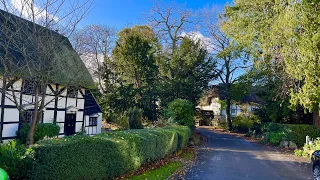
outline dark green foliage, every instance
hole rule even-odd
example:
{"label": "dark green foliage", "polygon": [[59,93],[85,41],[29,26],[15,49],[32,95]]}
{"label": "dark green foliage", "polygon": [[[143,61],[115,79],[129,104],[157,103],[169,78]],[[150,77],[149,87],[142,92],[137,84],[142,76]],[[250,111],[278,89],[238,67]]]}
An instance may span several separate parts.
{"label": "dark green foliage", "polygon": [[283,134],[283,138],[286,140],[295,142],[299,148],[303,146],[305,142],[305,138],[307,135],[311,137],[311,138],[315,138],[320,137],[320,129],[312,125],[289,124],[288,124],[269,123],[265,123],[263,127],[264,132],[277,133]]}
{"label": "dark green foliage", "polygon": [[281,141],[285,138],[285,134],[281,132],[270,132],[270,134],[269,132],[266,140],[273,145],[279,145]]}
{"label": "dark green foliage", "polygon": [[130,129],[143,129],[142,120],[142,115],[143,111],[140,109],[133,107],[135,108],[130,108],[127,113],[128,116]]}
{"label": "dark green foliage", "polygon": [[23,179],[27,178],[30,171],[32,167],[32,149],[26,149],[24,145],[20,145],[15,141],[9,141],[9,142],[0,146],[0,167],[9,173],[10,179]]}
{"label": "dark green foliage", "polygon": [[264,123],[262,128],[264,132],[284,132],[286,129],[284,124],[274,123]]}
{"label": "dark green foliage", "polygon": [[214,113],[210,111],[198,110],[196,110],[195,115],[196,119],[200,120],[199,121],[199,125],[202,126],[207,126],[211,125],[211,123],[214,117]]}
{"label": "dark green foliage", "polygon": [[226,130],[228,129],[228,125],[226,121],[222,120],[221,120],[219,121],[218,122],[218,127],[223,129]]}
{"label": "dark green foliage", "polygon": [[[58,125],[49,123],[41,123],[36,126],[34,137],[35,142],[36,142],[43,139],[45,137],[54,137],[58,135],[60,130],[60,128]],[[18,132],[20,142],[22,143],[26,143],[26,140],[28,135],[29,127],[25,125],[23,125],[20,131],[21,132]]]}
{"label": "dark green foliage", "polygon": [[259,119],[255,116],[253,115],[249,115],[251,116],[237,116],[233,118],[232,122],[233,130],[244,133],[248,133],[249,131],[253,131],[255,130],[257,134],[260,130],[260,123]]}
{"label": "dark green foliage", "polygon": [[41,143],[33,147],[35,154],[35,165],[31,174],[31,179],[111,179],[126,173],[135,171],[143,164],[161,159],[185,146],[191,134],[191,130],[187,127],[180,127],[148,129],[121,131],[106,133],[91,137],[85,136],[76,136],[57,139],[50,139],[39,142]]}
{"label": "dark green foliage", "polygon": [[312,124],[312,113],[308,113],[300,106],[295,107],[297,108],[291,109],[289,108],[290,104],[289,99],[286,94],[279,94],[279,87],[283,87],[282,81],[283,79],[276,76],[270,74],[270,72],[257,69],[254,68],[246,73],[239,77],[237,83],[233,84],[232,91],[232,99],[236,101],[240,101],[243,97],[252,95],[254,92],[259,98],[259,100],[263,102],[258,108],[254,110],[254,114],[258,116],[261,122],[269,122],[289,124]]}
{"label": "dark green foliage", "polygon": [[162,105],[166,106],[170,102],[177,98],[186,99],[190,101],[195,104],[200,97],[203,92],[208,86],[209,83],[216,75],[213,69],[217,66],[212,57],[209,56],[207,50],[205,49],[200,41],[196,42],[186,37],[182,39],[180,46],[175,49],[175,50],[172,56],[163,58],[159,66],[160,72],[162,77],[161,82],[159,86],[160,96]]}
{"label": "dark green foliage", "polygon": [[120,129],[122,130],[126,130],[130,129],[129,123],[129,119],[127,115],[125,114],[127,113],[123,113],[119,114],[113,114],[110,116],[109,117],[109,121],[110,119],[112,123],[113,122],[117,124],[117,125],[121,127]]}
{"label": "dark green foliage", "polygon": [[296,143],[299,147],[303,146],[305,142],[305,139],[307,135],[314,139],[318,137],[320,137],[320,130],[316,127],[312,125],[285,125],[288,127],[289,131],[287,135],[287,138],[292,141]]}
{"label": "dark green foliage", "polygon": [[143,111],[140,109],[135,107],[133,108],[129,108],[128,110],[118,114],[113,114],[109,115],[109,121],[110,121],[117,124],[117,125],[121,127],[122,130],[133,129],[141,129],[143,128],[142,121],[142,115]]}
{"label": "dark green foliage", "polygon": [[156,66],[156,55],[158,51],[158,47],[157,39],[152,29],[146,26],[136,26],[132,28],[126,28],[119,32],[119,37],[116,43],[116,45],[112,52],[112,60],[108,59],[104,62],[103,76],[105,83],[105,91],[103,96],[100,100],[108,119],[111,114],[120,114],[132,107],[138,107],[143,109],[143,116],[148,118],[150,120],[156,120],[156,107],[155,103],[157,99],[156,87],[156,83],[158,72],[158,66]]}
{"label": "dark green foliage", "polygon": [[168,118],[172,118],[173,120],[174,121],[180,125],[189,126],[187,127],[194,128],[194,120],[195,110],[194,106],[190,101],[182,99],[176,99],[168,104],[168,108],[165,111],[165,116]]}

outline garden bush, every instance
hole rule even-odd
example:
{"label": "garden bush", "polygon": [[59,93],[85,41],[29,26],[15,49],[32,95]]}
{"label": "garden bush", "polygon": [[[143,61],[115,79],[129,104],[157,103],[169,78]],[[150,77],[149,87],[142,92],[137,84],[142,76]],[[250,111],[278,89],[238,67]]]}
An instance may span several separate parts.
{"label": "garden bush", "polygon": [[[38,124],[35,130],[34,138],[35,142],[36,142],[43,139],[45,137],[53,137],[58,136],[60,129],[60,128],[58,125],[50,123],[42,123]],[[24,124],[19,132],[18,131],[18,136],[21,143],[25,144],[28,134],[29,131],[29,127],[25,125]]]}
{"label": "garden bush", "polygon": [[129,118],[126,113],[120,113],[122,114],[114,115],[112,121],[113,122],[119,126],[120,126],[121,131],[122,130],[126,130],[130,128],[129,122]]}
{"label": "garden bush", "polygon": [[284,124],[274,123],[264,123],[262,129],[263,132],[282,132],[286,130],[285,126]]}
{"label": "garden bush", "polygon": [[310,144],[305,144],[303,147],[303,149],[295,150],[295,155],[298,156],[311,157],[312,153],[317,150],[320,150],[320,138],[318,138],[315,140]]}
{"label": "garden bush", "polygon": [[284,135],[283,138],[288,141],[292,141],[296,143],[298,147],[302,147],[304,145],[306,136],[308,135],[309,136],[312,138],[316,138],[320,136],[320,130],[316,127],[312,125],[298,124],[284,124],[272,123],[268,123],[263,125],[263,131],[266,132],[277,133],[281,133]]}
{"label": "garden bush", "polygon": [[273,145],[279,145],[281,141],[285,138],[285,134],[281,132],[270,132],[269,134],[268,132],[267,138],[266,140]]}
{"label": "garden bush", "polygon": [[227,124],[226,120],[218,120],[217,123],[219,128],[221,128],[225,130],[229,129],[228,128],[228,122]]}
{"label": "garden bush", "polygon": [[11,179],[27,179],[29,174],[32,167],[32,149],[26,149],[24,145],[21,145],[15,141],[10,141],[0,146],[0,167],[6,171],[9,175]]}
{"label": "garden bush", "polygon": [[249,115],[251,116],[237,116],[232,119],[232,125],[234,130],[238,132],[244,133],[248,133],[251,129],[252,130],[260,131],[260,123],[259,119],[255,116],[253,115]]}
{"label": "garden bush", "polygon": [[289,129],[287,136],[287,139],[296,143],[297,145],[297,146],[301,147],[304,145],[305,141],[307,135],[314,139],[320,136],[320,131],[316,126],[310,125],[302,125],[304,124],[298,125],[299,124],[291,125],[289,124],[285,126]]}
{"label": "garden bush", "polygon": [[165,117],[169,119],[170,118],[171,118],[177,123],[180,125],[187,126],[192,129],[195,127],[194,120],[195,110],[194,106],[190,101],[182,99],[176,99],[168,104],[168,108],[165,111]]}
{"label": "garden bush", "polygon": [[56,139],[49,139],[41,141],[38,145],[33,146],[35,162],[31,174],[31,179],[112,179],[126,173],[132,172],[136,170],[143,164],[158,160],[181,149],[182,147],[186,146],[191,134],[191,130],[187,127],[174,127],[147,129],[142,129],[110,132],[90,137],[88,136],[74,136]]}
{"label": "garden bush", "polygon": [[130,108],[127,113],[128,116],[130,129],[143,129],[142,120],[142,115],[143,111],[141,109],[134,107],[135,108]]}

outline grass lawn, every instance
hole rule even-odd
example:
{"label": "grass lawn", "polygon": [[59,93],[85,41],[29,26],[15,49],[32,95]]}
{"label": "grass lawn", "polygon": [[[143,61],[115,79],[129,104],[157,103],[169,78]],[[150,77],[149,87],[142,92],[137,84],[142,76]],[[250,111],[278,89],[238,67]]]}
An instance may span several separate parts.
{"label": "grass lawn", "polygon": [[177,169],[183,165],[180,161],[173,161],[175,162],[170,162],[167,164],[157,169],[147,171],[142,174],[135,176],[130,177],[129,179],[132,180],[162,180],[167,178],[177,170]]}
{"label": "grass lawn", "polygon": [[194,154],[191,152],[186,152],[182,154],[181,157],[181,158],[189,160],[190,159],[194,157]]}

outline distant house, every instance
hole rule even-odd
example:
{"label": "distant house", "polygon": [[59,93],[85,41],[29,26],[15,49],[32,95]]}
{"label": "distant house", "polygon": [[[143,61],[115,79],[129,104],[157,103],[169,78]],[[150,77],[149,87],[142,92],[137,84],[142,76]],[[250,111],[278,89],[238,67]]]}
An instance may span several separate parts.
{"label": "distant house", "polygon": [[[45,94],[46,102],[50,102],[45,108],[42,113],[41,119],[40,123],[49,123],[56,122],[60,127],[60,131],[59,136],[65,136],[72,135],[84,129],[88,135],[93,135],[101,132],[102,112],[92,94],[87,88],[94,85],[90,74],[78,55],[72,47],[68,39],[54,31],[45,28],[37,24],[31,28],[40,28],[42,33],[53,35],[62,42],[59,46],[54,48],[54,54],[53,58],[58,62],[57,66],[62,67],[61,71],[52,73],[51,83],[45,87]],[[34,81],[20,73],[17,79],[5,94],[0,94],[0,124],[1,132],[0,143],[2,140],[15,139],[17,130],[19,131],[23,122],[19,114],[17,107],[10,98],[10,93],[12,89],[20,96],[18,102],[23,109],[24,115],[28,122],[32,120],[35,96]],[[20,27],[27,31],[31,22],[4,11],[0,10],[0,58],[3,58],[5,50],[3,46],[8,40],[3,34],[4,24],[11,26],[6,29],[14,29],[17,23],[25,25],[26,27]],[[23,57],[18,49],[23,49],[18,46],[24,46],[26,41],[33,41],[26,37],[17,35],[13,37],[16,42],[9,47],[11,55],[16,60],[14,66],[19,67],[23,61]],[[37,51],[32,56],[35,63],[44,63],[43,58],[37,56]],[[3,88],[3,70],[3,64],[0,64],[0,87]],[[58,97],[52,93],[58,90],[61,92]],[[74,77],[71,82],[69,77]]]}
{"label": "distant house", "polygon": [[[200,110],[213,112],[215,120],[216,119],[226,120],[225,119],[226,115],[225,98],[224,94],[222,92],[221,87],[217,86],[212,86],[210,89],[205,92],[203,97],[197,108],[201,109]],[[250,115],[262,102],[258,96],[254,93],[251,93],[253,94],[243,97],[240,101],[236,102],[232,102],[231,107],[231,116],[234,117],[240,115]]]}

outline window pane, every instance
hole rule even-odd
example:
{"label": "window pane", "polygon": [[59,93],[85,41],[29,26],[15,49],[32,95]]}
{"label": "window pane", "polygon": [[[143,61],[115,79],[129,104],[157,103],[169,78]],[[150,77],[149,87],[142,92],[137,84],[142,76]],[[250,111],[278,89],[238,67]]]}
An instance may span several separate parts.
{"label": "window pane", "polygon": [[[24,94],[34,95],[35,94],[36,84],[34,81],[25,79],[24,81],[23,79],[23,85],[22,90]],[[41,86],[39,90],[40,92],[40,94],[42,94],[46,93],[46,87],[42,86]]]}
{"label": "window pane", "polygon": [[89,120],[89,126],[97,126],[97,117],[90,117]]}
{"label": "window pane", "polygon": [[78,89],[74,87],[71,87],[67,88],[67,97],[69,97],[76,98],[78,93]]}
{"label": "window pane", "polygon": [[28,80],[24,80],[23,87],[23,93],[28,94],[35,94],[35,83],[32,81]]}

